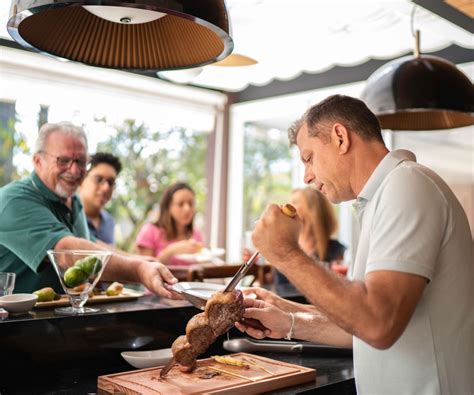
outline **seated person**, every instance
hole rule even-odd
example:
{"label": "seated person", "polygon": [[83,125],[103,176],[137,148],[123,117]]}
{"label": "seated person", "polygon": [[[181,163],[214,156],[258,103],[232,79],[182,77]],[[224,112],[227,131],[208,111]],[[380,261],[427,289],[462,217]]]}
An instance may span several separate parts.
{"label": "seated person", "polygon": [[194,229],[195,205],[195,194],[191,187],[186,183],[178,182],[168,187],[163,193],[160,203],[159,219],[154,223],[145,224],[139,233],[136,239],[136,247],[141,255],[155,256],[160,262],[169,265],[189,265],[193,261],[181,260],[174,255],[185,254],[191,254],[199,252],[202,248],[202,233],[198,230]]}
{"label": "seated person", "polygon": [[86,215],[88,228],[91,235],[98,240],[108,244],[114,245],[114,234],[115,220],[104,208],[111,198],[115,187],[115,181],[122,168],[119,158],[109,153],[99,152],[91,156],[87,173],[81,184],[79,192],[80,197]]}
{"label": "seated person", "polygon": [[306,188],[293,190],[290,199],[290,204],[294,205],[303,224],[299,239],[299,243],[302,249],[309,255],[320,261],[329,263],[343,259],[346,247],[337,240],[332,238],[337,230],[337,220],[332,205],[324,195],[313,187],[307,187]]}
{"label": "seated person", "polygon": [[[310,187],[293,190],[290,199],[290,203],[296,208],[303,225],[299,238],[299,244],[304,252],[316,260],[330,264],[343,258],[346,247],[337,240],[332,238],[337,229],[337,222],[333,208],[327,198],[320,192],[314,188]],[[287,279],[280,272],[276,271],[276,283],[288,283]],[[244,262],[250,257],[250,251],[244,249]]]}
{"label": "seated person", "polygon": [[[62,291],[57,274],[47,256],[47,250],[106,250],[103,245],[91,241],[82,204],[75,194],[86,173],[86,168],[88,161],[87,138],[83,129],[66,122],[55,124],[45,124],[40,128],[33,156],[34,170],[30,177],[8,184],[0,189],[0,271],[16,273],[15,293],[29,293],[44,287],[53,287],[57,293]],[[173,297],[172,293],[163,284],[174,284],[177,280],[161,262],[147,260],[142,257],[128,255],[121,251],[111,248],[112,255],[102,276],[103,280],[127,282],[140,282],[153,292],[166,297]]]}

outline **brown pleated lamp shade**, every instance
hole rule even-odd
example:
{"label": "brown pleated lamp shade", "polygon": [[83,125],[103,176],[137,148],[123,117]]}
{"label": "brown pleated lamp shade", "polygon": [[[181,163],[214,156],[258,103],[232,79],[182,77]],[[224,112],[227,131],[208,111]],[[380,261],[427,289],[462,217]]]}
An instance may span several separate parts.
{"label": "brown pleated lamp shade", "polygon": [[379,119],[382,129],[403,130],[431,130],[455,128],[474,124],[474,88],[468,77],[463,74],[454,64],[442,58],[428,55],[408,56],[397,59],[386,64],[374,72],[369,78],[361,98]]}
{"label": "brown pleated lamp shade", "polygon": [[[8,30],[13,39],[28,48],[86,64],[102,67],[135,70],[166,70],[193,67],[209,64],[222,59],[232,52],[233,42],[229,34],[230,26],[224,1],[208,0],[191,1],[147,0],[112,1],[36,0],[33,9],[31,0],[13,0],[11,15],[8,24]],[[151,16],[150,21],[142,22],[134,17],[135,13]],[[89,10],[98,8],[102,13],[101,17]],[[115,21],[106,19],[111,12],[115,16]]]}

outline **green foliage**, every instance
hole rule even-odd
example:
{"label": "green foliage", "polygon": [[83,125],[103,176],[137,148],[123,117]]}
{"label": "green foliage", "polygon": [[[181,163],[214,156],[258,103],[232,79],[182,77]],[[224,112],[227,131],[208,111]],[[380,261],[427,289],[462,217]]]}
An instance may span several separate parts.
{"label": "green foliage", "polygon": [[197,208],[198,212],[203,212],[204,202],[207,191],[207,187],[205,175],[205,164],[207,141],[207,134],[183,128],[176,127],[165,131],[152,131],[143,123],[139,124],[134,120],[126,120],[123,124],[116,128],[117,133],[106,141],[98,145],[97,151],[111,152],[122,160],[123,169],[117,181],[117,189],[108,209],[117,220],[126,219],[133,224],[134,231],[123,240],[117,243],[119,247],[130,251],[137,233],[146,220],[149,213],[158,203],[165,188],[174,182],[181,181],[188,182],[196,192]]}
{"label": "green foliage", "polygon": [[273,131],[271,135],[268,130],[247,125],[245,130],[244,151],[244,216],[243,223],[244,231],[252,229],[256,219],[258,219],[265,208],[270,203],[276,203],[281,204],[287,202],[291,189],[291,174],[290,170],[291,156],[287,138],[283,132],[279,136]]}
{"label": "green foliage", "polygon": [[16,120],[13,118],[4,123],[0,123],[0,187],[24,175],[19,173],[13,165],[13,157],[17,154],[22,153],[27,155],[30,151],[25,138],[19,132],[15,130],[15,124]]}

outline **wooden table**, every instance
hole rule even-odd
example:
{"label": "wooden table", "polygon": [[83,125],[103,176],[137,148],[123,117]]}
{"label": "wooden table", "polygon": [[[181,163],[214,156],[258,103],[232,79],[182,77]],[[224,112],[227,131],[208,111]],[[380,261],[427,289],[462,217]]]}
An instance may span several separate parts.
{"label": "wooden table", "polygon": [[[171,265],[167,266],[176,278],[180,281],[202,281],[205,279],[226,278],[231,277],[240,269],[242,263],[226,263],[222,264],[206,263],[200,263],[198,264],[194,264],[187,266],[175,266]],[[266,284],[269,282],[266,280],[267,274],[271,272],[271,266],[267,264],[256,264],[251,267],[248,274],[254,276],[256,281],[260,284]]]}

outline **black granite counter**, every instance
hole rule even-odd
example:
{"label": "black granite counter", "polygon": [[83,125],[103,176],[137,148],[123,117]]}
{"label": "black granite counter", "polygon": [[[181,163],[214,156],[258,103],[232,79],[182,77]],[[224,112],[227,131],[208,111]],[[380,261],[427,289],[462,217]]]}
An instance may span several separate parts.
{"label": "black granite counter", "polygon": [[[26,315],[12,316],[0,322],[0,357],[3,365],[0,371],[0,394],[87,394],[97,392],[97,376],[134,369],[120,357],[120,352],[128,350],[149,350],[169,347],[178,335],[183,334],[186,323],[198,310],[184,301],[172,301],[153,296],[145,296],[135,301],[94,305],[100,308],[100,312],[81,316],[57,316],[53,309],[37,309]],[[302,393],[316,389],[323,394],[355,394],[353,379],[352,357],[323,357],[307,353],[297,354],[267,353],[261,355],[317,369],[317,378],[315,382],[272,393],[279,394]],[[282,296],[299,302],[304,300],[291,285],[284,285],[273,289]],[[203,357],[227,352],[221,348],[224,337],[219,338]],[[229,332],[230,337],[242,337],[241,333],[234,329]]]}

